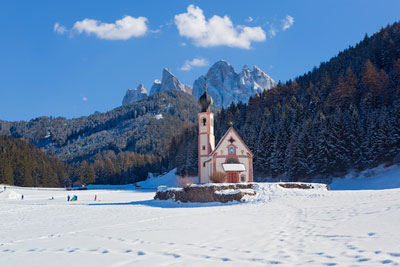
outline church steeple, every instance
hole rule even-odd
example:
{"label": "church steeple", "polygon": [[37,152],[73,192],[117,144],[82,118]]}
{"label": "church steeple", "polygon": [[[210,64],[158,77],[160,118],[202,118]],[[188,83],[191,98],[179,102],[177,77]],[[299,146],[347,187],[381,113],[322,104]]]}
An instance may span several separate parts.
{"label": "church steeple", "polygon": [[205,91],[203,95],[199,98],[199,103],[203,109],[198,114],[198,164],[199,183],[206,183],[210,181],[211,170],[209,166],[207,168],[207,161],[211,152],[215,149],[214,124],[214,115],[211,111],[211,107],[213,100],[211,96],[207,92],[207,85],[205,82]]}
{"label": "church steeple", "polygon": [[203,95],[199,98],[199,101],[198,101],[202,108],[202,111],[200,112],[210,112],[211,110],[211,105],[213,104],[213,100],[211,96],[207,93],[207,84],[206,81],[204,85],[205,87],[205,91]]}

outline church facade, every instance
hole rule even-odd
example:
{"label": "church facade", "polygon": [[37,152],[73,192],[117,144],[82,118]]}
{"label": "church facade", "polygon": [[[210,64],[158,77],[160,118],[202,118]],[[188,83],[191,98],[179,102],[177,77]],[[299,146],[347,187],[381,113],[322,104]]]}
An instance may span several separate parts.
{"label": "church facade", "polygon": [[211,177],[217,173],[225,173],[227,183],[253,182],[253,154],[240,137],[233,127],[231,126],[216,146],[215,144],[214,127],[214,115],[210,110],[213,101],[210,95],[207,94],[207,89],[205,93],[200,97],[199,102],[202,108],[202,112],[198,113],[198,169],[199,183],[202,184],[211,182]]}

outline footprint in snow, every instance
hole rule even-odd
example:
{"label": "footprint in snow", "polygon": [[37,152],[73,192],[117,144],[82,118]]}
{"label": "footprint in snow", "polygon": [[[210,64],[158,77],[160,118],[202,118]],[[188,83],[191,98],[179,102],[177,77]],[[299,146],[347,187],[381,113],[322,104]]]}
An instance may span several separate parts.
{"label": "footprint in snow", "polygon": [[388,264],[394,262],[391,260],[384,260],[380,262],[383,264]]}
{"label": "footprint in snow", "polygon": [[129,253],[134,252],[130,249],[126,250],[125,249],[125,253]]}
{"label": "footprint in snow", "polygon": [[268,264],[275,265],[282,264],[282,262],[278,261],[268,261]]}
{"label": "footprint in snow", "polygon": [[230,261],[232,260],[229,258],[221,258],[221,260],[225,262]]}
{"label": "footprint in snow", "polygon": [[171,256],[175,258],[180,258],[181,256],[181,255],[174,253],[164,253],[164,255]]}
{"label": "footprint in snow", "polygon": [[396,257],[400,257],[400,253],[389,253],[390,256]]}
{"label": "footprint in snow", "polygon": [[137,254],[138,256],[142,256],[147,254],[146,253],[142,251],[138,251]]}
{"label": "footprint in snow", "polygon": [[103,249],[102,254],[108,254],[110,252],[108,250],[104,250]]}
{"label": "footprint in snow", "polygon": [[261,258],[253,258],[249,260],[252,260],[250,261],[257,262],[262,262],[265,260]]}

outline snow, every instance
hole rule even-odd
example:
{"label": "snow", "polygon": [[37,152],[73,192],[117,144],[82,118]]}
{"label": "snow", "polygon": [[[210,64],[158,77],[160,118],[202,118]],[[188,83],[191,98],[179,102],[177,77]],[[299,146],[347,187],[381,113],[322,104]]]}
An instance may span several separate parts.
{"label": "snow", "polygon": [[214,192],[215,194],[226,195],[242,193],[254,193],[254,190],[252,189],[226,189],[224,190],[218,190]]}
{"label": "snow", "polygon": [[158,187],[158,186],[179,187],[181,186],[178,179],[177,178],[176,173],[176,169],[173,169],[173,170],[163,175],[156,177],[151,174],[150,173],[150,177],[146,180],[141,182],[136,183],[138,187],[145,188],[150,188],[154,189]]}
{"label": "snow", "polygon": [[400,188],[400,167],[395,165],[387,168],[385,168],[382,166],[369,170],[364,171],[359,174],[350,174],[343,178],[334,178],[330,186],[332,190],[370,190],[383,189]]}
{"label": "snow", "polygon": [[14,191],[10,191],[8,195],[8,199],[21,199],[22,195],[17,193]]}
{"label": "snow", "polygon": [[228,164],[222,164],[224,171],[244,171],[246,170],[244,164],[240,164],[230,163]]}
{"label": "snow", "polygon": [[[400,229],[398,225],[400,218],[400,188],[377,190],[339,190],[327,191],[323,184],[312,184],[315,189],[288,189],[280,187],[278,183],[254,183],[255,197],[246,196],[246,203],[178,203],[153,199],[156,190],[139,190],[129,186],[104,189],[99,188],[79,191],[70,191],[11,187],[4,190],[0,185],[0,266],[8,267],[37,266],[44,267],[63,266],[105,266],[109,267],[138,266],[265,266],[273,265],[290,266],[398,266],[400,262]],[[390,178],[399,177],[400,169],[394,168],[378,170],[365,184],[372,184],[374,180],[386,181],[388,187]],[[156,179],[169,183],[176,174],[172,173],[145,181],[143,185],[154,185]],[[67,194],[79,196],[77,202],[66,202]],[[348,178],[347,185],[353,186],[352,180],[357,180],[359,188],[364,184],[360,180]],[[98,201],[94,202],[94,195],[98,196]],[[24,201],[19,198],[23,193]]]}

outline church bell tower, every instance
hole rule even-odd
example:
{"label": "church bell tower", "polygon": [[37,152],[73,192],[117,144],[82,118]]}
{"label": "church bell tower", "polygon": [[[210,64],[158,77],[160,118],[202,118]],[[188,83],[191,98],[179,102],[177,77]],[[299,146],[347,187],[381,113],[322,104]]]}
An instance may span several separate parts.
{"label": "church bell tower", "polygon": [[199,98],[199,103],[202,109],[200,113],[198,113],[198,168],[199,184],[205,183],[209,183],[210,181],[211,170],[208,169],[206,162],[208,160],[210,153],[214,150],[215,146],[214,125],[214,115],[211,111],[211,105],[213,104],[213,100],[211,96],[207,93],[207,84],[205,84],[205,91],[203,95]]}

